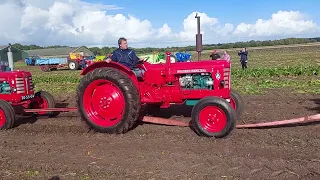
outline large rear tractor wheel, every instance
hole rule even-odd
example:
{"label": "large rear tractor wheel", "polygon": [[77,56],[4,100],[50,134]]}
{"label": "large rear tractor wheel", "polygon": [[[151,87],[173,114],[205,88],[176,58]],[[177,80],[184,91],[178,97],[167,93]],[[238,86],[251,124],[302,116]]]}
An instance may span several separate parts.
{"label": "large rear tractor wheel", "polygon": [[98,68],[83,76],[77,89],[77,103],[81,117],[90,127],[99,132],[105,133],[116,134],[125,133],[131,129],[138,118],[140,113],[141,106],[139,93],[136,87],[128,76],[113,68]]}
{"label": "large rear tractor wheel", "polygon": [[[38,109],[50,108],[54,108],[56,107],[56,103],[53,96],[49,93],[45,91],[40,91],[36,93],[35,94],[35,101],[30,104],[31,108]],[[49,117],[54,117],[60,114],[58,113],[60,112],[40,112],[35,114]]]}
{"label": "large rear tractor wheel", "polygon": [[198,134],[203,136],[221,138],[226,136],[234,129],[236,120],[236,112],[227,101],[221,98],[215,97],[206,97],[200,100],[199,100],[197,104],[193,107],[191,117],[191,122],[194,129]]}
{"label": "large rear tractor wheel", "polygon": [[231,94],[229,95],[231,95],[230,104],[236,111],[237,118],[240,118],[243,112],[244,106],[243,100],[240,94],[233,90],[231,90]]}
{"label": "large rear tractor wheel", "polygon": [[15,119],[16,119],[15,112],[11,105],[7,102],[3,100],[0,100],[0,128],[1,130],[5,129],[9,129],[13,127]]}

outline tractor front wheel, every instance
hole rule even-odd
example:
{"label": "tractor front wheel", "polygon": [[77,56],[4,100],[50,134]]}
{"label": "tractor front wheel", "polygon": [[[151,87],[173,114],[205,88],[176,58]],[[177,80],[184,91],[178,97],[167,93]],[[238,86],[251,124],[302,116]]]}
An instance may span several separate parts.
{"label": "tractor front wheel", "polygon": [[236,110],[237,118],[240,118],[242,114],[244,107],[244,106],[243,100],[240,94],[233,90],[231,90],[231,95],[230,93],[231,98],[230,101],[230,105]]}
{"label": "tractor front wheel", "polygon": [[197,104],[193,107],[191,117],[191,122],[194,129],[198,134],[203,136],[221,138],[226,136],[234,129],[236,120],[236,112],[227,101],[221,98],[213,97],[206,97],[200,100],[199,100]]}
{"label": "tractor front wheel", "polygon": [[[49,93],[45,91],[40,91],[36,93],[35,94],[35,101],[31,103],[31,108],[37,109],[54,108],[56,107],[56,104],[53,96]],[[40,113],[35,113],[42,116],[54,117],[58,115],[60,113],[58,112],[38,112]]]}
{"label": "tractor front wheel", "polygon": [[0,100],[0,129],[9,129],[13,127],[15,119],[16,119],[15,112],[11,105],[7,102],[3,100]]}
{"label": "tractor front wheel", "polygon": [[141,107],[139,93],[136,87],[130,78],[118,70],[111,68],[98,68],[83,76],[77,89],[77,103],[81,117],[90,127],[99,132],[114,134],[125,133],[131,129],[139,116]]}

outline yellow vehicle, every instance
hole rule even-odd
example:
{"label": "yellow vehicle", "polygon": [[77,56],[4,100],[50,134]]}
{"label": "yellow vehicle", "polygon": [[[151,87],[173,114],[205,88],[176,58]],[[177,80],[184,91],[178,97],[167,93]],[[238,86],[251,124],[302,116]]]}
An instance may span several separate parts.
{"label": "yellow vehicle", "polygon": [[[154,52],[153,54],[143,55],[139,56],[140,58],[144,58],[149,57],[149,59],[147,61],[152,64],[165,63],[166,61],[165,57],[165,53]],[[172,54],[170,58],[172,63],[175,63],[176,61],[176,59],[174,55]]]}
{"label": "yellow vehicle", "polygon": [[85,55],[82,53],[71,53],[73,52],[69,53],[70,60],[71,59],[80,59]]}
{"label": "yellow vehicle", "polygon": [[102,61],[107,57],[104,56],[96,56],[93,60],[93,62],[97,62]]}

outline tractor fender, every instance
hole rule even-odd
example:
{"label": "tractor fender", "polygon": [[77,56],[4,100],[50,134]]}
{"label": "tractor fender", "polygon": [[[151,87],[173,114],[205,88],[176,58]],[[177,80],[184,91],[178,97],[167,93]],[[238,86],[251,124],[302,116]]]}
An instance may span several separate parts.
{"label": "tractor fender", "polygon": [[108,63],[105,61],[99,61],[91,64],[89,66],[82,70],[83,71],[79,74],[81,75],[85,75],[91,71],[97,68],[108,67],[113,68],[119,70],[123,73],[127,75],[133,82],[136,86],[138,88],[139,88],[138,81],[136,75],[130,69],[123,65],[119,63],[111,61],[112,62]]}

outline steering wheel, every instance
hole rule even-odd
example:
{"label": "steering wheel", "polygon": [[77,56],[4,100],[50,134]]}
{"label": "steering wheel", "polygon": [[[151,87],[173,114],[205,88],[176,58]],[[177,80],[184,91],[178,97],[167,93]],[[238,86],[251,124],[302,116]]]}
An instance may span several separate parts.
{"label": "steering wheel", "polygon": [[148,56],[142,61],[146,62],[150,57]]}
{"label": "steering wheel", "polygon": [[143,59],[143,60],[138,62],[138,64],[143,64],[141,63],[147,62],[147,61],[150,57],[149,56]]}

